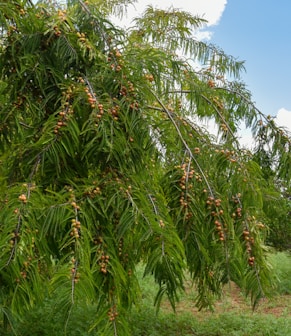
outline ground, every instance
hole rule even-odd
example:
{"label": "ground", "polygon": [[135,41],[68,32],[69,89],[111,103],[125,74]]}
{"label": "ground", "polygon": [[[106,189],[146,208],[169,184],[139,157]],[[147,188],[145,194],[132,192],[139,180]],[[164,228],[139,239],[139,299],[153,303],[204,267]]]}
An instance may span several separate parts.
{"label": "ground", "polygon": [[[195,306],[194,300],[195,296],[194,290],[189,286],[187,286],[185,295],[177,305],[176,310],[177,314],[188,312],[190,312],[194,314],[196,318],[204,319],[208,315],[219,315],[223,313],[229,312],[241,314],[266,314],[278,317],[291,317],[291,295],[274,296],[273,298],[269,298],[261,299],[257,307],[253,313],[253,311],[249,300],[244,297],[237,285],[231,283],[224,287],[222,299],[216,302],[214,308],[214,312],[208,311],[207,310],[199,311]],[[164,302],[162,308],[164,310],[170,312],[172,308],[168,302]]]}

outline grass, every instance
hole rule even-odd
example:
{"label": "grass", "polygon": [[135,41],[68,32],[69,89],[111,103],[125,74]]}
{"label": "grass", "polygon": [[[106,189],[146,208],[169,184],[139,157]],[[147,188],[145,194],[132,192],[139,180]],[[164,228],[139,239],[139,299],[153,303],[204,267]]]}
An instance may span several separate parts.
{"label": "grass", "polygon": [[279,279],[277,290],[278,294],[271,299],[262,300],[256,311],[252,313],[251,304],[240,293],[239,289],[233,284],[225,288],[222,300],[216,303],[214,313],[207,311],[198,311],[194,304],[195,292],[192,288],[188,288],[185,294],[181,296],[181,301],[177,304],[176,314],[172,313],[169,303],[165,300],[162,304],[160,312],[157,316],[152,306],[157,287],[151,278],[145,278],[142,282],[143,302],[139,308],[132,312],[131,316],[132,336],[176,336],[180,335],[187,336],[191,335],[200,336],[291,336],[291,289],[291,256],[286,253],[274,253],[270,258]]}
{"label": "grass", "polygon": [[291,254],[289,253],[290,254],[283,252],[278,252],[270,255],[270,262],[274,265],[274,269],[279,279],[278,286],[277,290],[279,294],[291,294]]}
{"label": "grass", "polygon": [[176,336],[180,335],[187,336],[191,335],[200,336],[278,336],[290,336],[291,324],[291,319],[287,320],[284,318],[275,318],[271,315],[261,316],[257,315],[251,316],[242,314],[238,315],[234,313],[226,313],[215,316],[215,315],[208,317],[202,321],[197,319],[191,314],[185,313],[180,316],[169,314],[162,314],[158,317],[154,314],[153,310],[146,310],[143,319],[140,314],[132,317],[132,336]]}
{"label": "grass", "polygon": [[[195,292],[189,285],[185,293],[181,293],[181,299],[174,314],[167,300],[163,300],[159,313],[157,315],[153,304],[157,287],[152,278],[146,277],[141,282],[143,297],[139,305],[133,309],[128,318],[131,331],[128,335],[137,336],[248,336],[291,336],[291,255],[286,253],[275,253],[270,256],[270,260],[279,279],[277,290],[279,294],[270,300],[263,300],[256,311],[252,312],[250,305],[246,299],[241,295],[239,289],[233,284],[226,287],[222,300],[217,302],[214,313],[207,311],[198,311],[194,304]],[[14,324],[17,335],[22,336],[64,336],[64,312],[54,311],[54,300],[48,300],[29,312],[22,321]],[[67,327],[67,336],[104,336],[95,331],[89,334],[88,329],[94,320],[95,308],[91,306],[79,306],[72,312],[71,321]],[[0,336],[15,336],[11,330],[6,332],[2,331],[0,322]],[[138,270],[141,280],[143,270],[141,266]]]}

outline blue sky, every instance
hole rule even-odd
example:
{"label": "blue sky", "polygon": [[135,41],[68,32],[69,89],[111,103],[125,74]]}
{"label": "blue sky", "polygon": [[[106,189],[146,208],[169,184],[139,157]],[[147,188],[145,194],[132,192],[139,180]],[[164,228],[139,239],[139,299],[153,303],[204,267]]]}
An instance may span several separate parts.
{"label": "blue sky", "polygon": [[243,1],[228,1],[224,11],[217,25],[210,27],[212,33],[210,41],[219,46],[227,53],[244,60],[247,71],[243,78],[252,92],[257,105],[265,114],[275,115],[281,107],[291,111],[291,22],[290,18],[291,8],[291,0],[285,0],[273,1],[269,0],[263,1],[245,0]]}
{"label": "blue sky", "polygon": [[200,34],[209,42],[221,47],[225,52],[241,60],[245,61],[246,73],[242,74],[242,78],[253,95],[253,99],[260,110],[267,115],[276,116],[276,121],[282,126],[287,127],[291,130],[291,22],[290,18],[291,8],[291,0],[267,0],[263,1],[257,0],[154,0],[138,0],[135,5],[135,10],[129,7],[127,20],[142,13],[146,6],[150,4],[156,7],[165,9],[171,6],[182,9],[201,16],[207,19],[209,23]]}

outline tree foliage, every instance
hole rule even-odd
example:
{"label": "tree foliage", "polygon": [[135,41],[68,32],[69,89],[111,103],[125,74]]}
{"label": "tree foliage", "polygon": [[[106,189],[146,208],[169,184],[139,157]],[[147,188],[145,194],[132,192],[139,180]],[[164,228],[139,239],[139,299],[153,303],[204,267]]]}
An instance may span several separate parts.
{"label": "tree foliage", "polygon": [[[69,310],[81,301],[98,303],[95,325],[105,333],[126,334],[126,310],[139,301],[139,285],[135,275],[135,266],[141,262],[145,265],[145,274],[152,274],[160,288],[155,300],[158,307],[165,293],[174,307],[187,269],[198,289],[197,304],[199,308],[210,306],[221,293],[222,285],[232,279],[251,297],[253,305],[270,290],[272,284],[264,241],[268,230],[262,222],[276,217],[276,211],[266,211],[266,203],[278,188],[275,183],[267,184],[259,162],[239,144],[238,131],[243,123],[250,127],[258,146],[270,145],[268,149],[275,161],[277,178],[290,182],[290,136],[256,109],[246,88],[238,79],[244,65],[215,47],[192,38],[193,32],[203,25],[204,20],[174,9],[167,11],[150,8],[125,32],[110,21],[110,13],[121,13],[131,1],[68,1],[67,5],[18,1],[0,3],[1,40],[0,53],[0,156],[1,160],[0,271],[2,306],[18,314],[43,298],[61,291],[61,306]],[[212,135],[200,123],[209,119],[217,125],[217,136]]]}

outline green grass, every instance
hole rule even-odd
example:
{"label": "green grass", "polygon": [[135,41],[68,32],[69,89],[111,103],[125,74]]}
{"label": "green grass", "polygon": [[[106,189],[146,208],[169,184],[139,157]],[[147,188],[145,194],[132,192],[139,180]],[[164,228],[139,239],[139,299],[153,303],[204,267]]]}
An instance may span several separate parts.
{"label": "green grass", "polygon": [[[197,311],[194,300],[195,290],[188,289],[186,293],[181,293],[181,301],[178,305],[176,314],[173,313],[167,300],[163,300],[160,311],[157,315],[153,305],[157,287],[152,278],[148,277],[142,279],[143,267],[138,268],[138,274],[141,280],[142,300],[132,311],[128,316],[128,320],[131,330],[129,335],[136,336],[236,336],[291,336],[291,295],[291,268],[291,258],[290,254],[280,252],[271,255],[270,260],[274,266],[274,271],[278,276],[279,280],[277,288],[279,295],[268,301],[262,302],[257,312],[252,313],[251,309],[240,295],[237,289],[235,293],[237,301],[233,301],[226,288],[226,296],[217,304],[214,314],[208,311],[202,312]],[[52,297],[28,312],[22,321],[14,322],[15,333],[19,336],[64,336],[66,316],[65,312],[55,307],[55,301]],[[94,320],[96,308],[92,305],[88,306],[84,304],[76,306],[72,312],[67,327],[67,336],[104,336],[96,331],[89,333],[88,331]],[[0,336],[14,336],[12,330],[4,331],[0,323]]]}
{"label": "green grass", "polygon": [[[270,255],[270,262],[273,264],[275,273],[276,273],[279,279],[277,290],[279,294],[291,294],[291,256],[290,252],[289,254],[285,252],[278,252]],[[291,331],[290,334],[291,336]]]}
{"label": "green grass", "polygon": [[181,296],[181,301],[177,308],[178,314],[170,313],[169,305],[165,301],[162,305],[158,315],[152,305],[157,288],[153,280],[147,277],[141,283],[143,295],[143,300],[140,306],[131,313],[130,320],[130,324],[132,327],[132,336],[176,336],[180,335],[187,336],[191,335],[200,336],[291,336],[291,297],[284,295],[291,294],[291,256],[287,253],[280,252],[271,255],[270,260],[278,277],[277,292],[273,299],[267,301],[263,301],[259,307],[257,312],[253,313],[251,307],[243,297],[239,298],[241,303],[236,306],[233,303],[229,294],[218,304],[214,313],[207,312],[198,312],[193,301],[195,295],[195,291],[191,290]]}
{"label": "green grass", "polygon": [[134,336],[176,336],[181,335],[186,336],[190,335],[201,336],[284,336],[290,336],[291,324],[291,318],[276,318],[270,315],[238,315],[231,313],[225,313],[217,316],[213,315],[204,320],[199,320],[189,313],[185,313],[179,316],[172,314],[161,314],[157,316],[153,309],[146,309],[131,316],[132,334]]}

